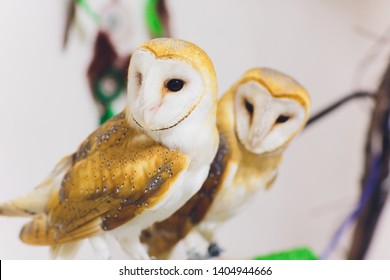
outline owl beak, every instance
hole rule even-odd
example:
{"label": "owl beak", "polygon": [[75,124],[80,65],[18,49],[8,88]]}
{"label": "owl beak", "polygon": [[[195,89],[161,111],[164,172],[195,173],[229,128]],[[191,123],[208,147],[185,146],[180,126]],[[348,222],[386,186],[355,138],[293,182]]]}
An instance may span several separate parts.
{"label": "owl beak", "polygon": [[[250,139],[249,143],[252,149],[256,149],[259,145],[261,143],[271,130],[273,126],[275,121],[273,116],[268,116],[270,115],[269,111],[268,114],[265,110],[260,112],[255,113],[254,119],[251,128],[250,135]],[[266,116],[265,115],[270,117],[265,118],[262,116]]]}
{"label": "owl beak", "polygon": [[161,100],[158,104],[154,105],[148,109],[144,110],[143,117],[144,123],[148,126],[150,126],[157,111],[158,111],[162,104]]}

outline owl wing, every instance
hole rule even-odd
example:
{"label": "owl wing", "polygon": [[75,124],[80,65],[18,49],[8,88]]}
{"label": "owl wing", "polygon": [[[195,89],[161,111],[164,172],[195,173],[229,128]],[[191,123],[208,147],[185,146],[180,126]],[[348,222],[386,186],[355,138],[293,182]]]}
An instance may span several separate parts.
{"label": "owl wing", "polygon": [[86,138],[81,144],[76,152],[71,155],[72,165],[90,156],[99,151],[104,150],[116,144],[117,141],[121,141],[124,137],[129,137],[129,132],[134,133],[132,129],[129,126],[126,119],[127,111],[126,109],[120,113],[108,120]]}
{"label": "owl wing", "polygon": [[233,172],[234,163],[232,159],[232,152],[229,147],[225,136],[220,133],[220,140],[217,153],[210,167],[208,177],[198,192],[183,206],[167,219],[153,224],[153,226],[143,231],[141,237],[141,242],[147,244],[150,255],[158,258],[162,257],[168,252],[196,226],[201,222],[209,210],[216,195],[223,185],[227,183],[228,179],[234,177]]}
{"label": "owl wing", "polygon": [[113,145],[117,142],[128,136],[129,130],[126,119],[126,109],[124,111],[112,118],[102,125],[85,140],[82,143],[76,152],[63,158],[54,168],[47,178],[43,182],[30,192],[5,203],[0,204],[0,211],[1,215],[14,216],[32,216],[44,212],[50,195],[58,189],[61,181],[65,173],[77,163],[97,152],[104,150]]}
{"label": "owl wing", "polygon": [[[73,165],[64,176],[61,187],[53,192],[48,202],[46,211],[34,217],[32,221],[24,226],[21,232],[20,237],[23,242],[36,245],[54,245],[90,237],[100,232],[113,229],[127,222],[144,211],[156,205],[164,196],[188,165],[187,157],[179,152],[171,150],[154,141],[142,132],[131,127],[124,121],[115,120],[105,126],[105,131],[101,129],[92,134],[80,147],[79,151],[73,157]],[[111,130],[111,134],[106,132]]]}

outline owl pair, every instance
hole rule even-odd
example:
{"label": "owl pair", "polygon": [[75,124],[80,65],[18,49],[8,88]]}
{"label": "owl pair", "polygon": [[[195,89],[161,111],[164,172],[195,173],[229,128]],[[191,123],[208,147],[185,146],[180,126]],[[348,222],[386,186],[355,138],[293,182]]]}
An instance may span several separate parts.
{"label": "owl pair", "polygon": [[11,216],[33,216],[32,220],[23,227],[20,237],[23,242],[34,245],[49,245],[55,256],[69,257],[74,255],[83,239],[89,239],[99,258],[110,258],[110,252],[105,237],[105,233],[111,233],[130,257],[136,259],[167,256],[177,242],[184,238],[193,229],[197,229],[207,241],[213,242],[216,228],[232,216],[260,189],[269,187],[275,180],[282,153],[288,143],[304,126],[308,117],[309,98],[305,90],[291,78],[270,69],[255,69],[248,71],[217,103],[217,82],[212,62],[204,51],[189,42],[172,39],[154,39],[139,47],[134,53],[129,67],[128,88],[128,102],[125,110],[102,125],[83,142],[75,153],[64,158],[42,184],[24,196],[0,205],[0,214]]}

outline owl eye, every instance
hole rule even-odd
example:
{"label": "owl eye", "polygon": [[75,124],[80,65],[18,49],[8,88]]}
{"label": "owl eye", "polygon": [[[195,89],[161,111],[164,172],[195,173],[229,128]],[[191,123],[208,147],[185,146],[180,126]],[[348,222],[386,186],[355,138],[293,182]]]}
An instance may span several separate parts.
{"label": "owl eye", "polygon": [[169,91],[173,92],[177,92],[179,91],[183,88],[184,84],[184,81],[179,79],[171,79],[166,83],[166,87]]}
{"label": "owl eye", "polygon": [[250,119],[250,123],[252,123],[253,115],[254,111],[254,107],[252,103],[251,103],[246,99],[244,99],[244,102],[245,108],[249,114]]}
{"label": "owl eye", "polygon": [[245,100],[245,107],[249,114],[252,115],[254,111],[254,109],[253,104],[252,104],[247,100]]}
{"label": "owl eye", "polygon": [[279,124],[287,122],[290,118],[290,116],[282,115],[278,115],[280,116],[276,119],[275,124]]}

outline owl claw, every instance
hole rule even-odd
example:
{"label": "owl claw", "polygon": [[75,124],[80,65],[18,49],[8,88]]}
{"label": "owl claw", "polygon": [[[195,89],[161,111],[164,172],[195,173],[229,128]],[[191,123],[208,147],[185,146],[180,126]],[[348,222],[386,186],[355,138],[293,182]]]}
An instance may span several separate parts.
{"label": "owl claw", "polygon": [[217,243],[212,242],[209,246],[205,255],[203,255],[198,252],[193,248],[187,251],[187,258],[190,260],[205,260],[220,256],[220,255],[223,251],[218,245]]}
{"label": "owl claw", "polygon": [[221,254],[223,250],[221,249],[217,243],[213,242],[211,243],[210,244],[208,248],[208,257],[211,258],[220,256],[220,254]]}

